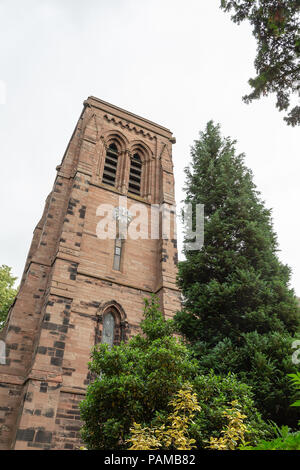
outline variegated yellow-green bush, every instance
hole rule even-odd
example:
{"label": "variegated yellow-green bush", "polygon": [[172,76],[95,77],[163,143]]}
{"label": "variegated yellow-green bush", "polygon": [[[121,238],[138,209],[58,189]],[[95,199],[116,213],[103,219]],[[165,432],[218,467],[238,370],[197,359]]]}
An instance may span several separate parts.
{"label": "variegated yellow-green bush", "polygon": [[166,422],[160,426],[151,428],[147,427],[143,427],[135,422],[130,430],[131,436],[127,442],[131,444],[130,450],[147,450],[168,449],[189,450],[194,448],[195,440],[188,437],[188,429],[196,412],[202,410],[198,404],[197,397],[190,385],[186,384],[184,388],[178,391],[173,399],[169,403],[173,411],[167,418]]}
{"label": "variegated yellow-green bush", "polygon": [[239,445],[245,445],[245,435],[247,432],[247,427],[244,423],[244,419],[248,417],[240,412],[240,406],[237,400],[231,401],[232,408],[226,410],[222,413],[228,419],[228,424],[225,429],[221,431],[222,436],[218,438],[210,437],[210,443],[207,447],[214,450],[236,450]]}

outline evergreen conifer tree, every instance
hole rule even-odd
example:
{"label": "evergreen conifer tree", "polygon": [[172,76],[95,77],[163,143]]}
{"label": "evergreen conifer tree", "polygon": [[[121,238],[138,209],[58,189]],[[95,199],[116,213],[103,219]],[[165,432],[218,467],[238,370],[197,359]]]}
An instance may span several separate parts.
{"label": "evergreen conifer tree", "polygon": [[293,391],[286,374],[295,370],[292,360],[292,339],[299,329],[299,310],[295,294],[289,286],[290,269],[279,261],[277,240],[272,226],[271,211],[265,208],[253,181],[252,172],[244,165],[244,154],[236,154],[235,141],[221,136],[220,127],[211,121],[191,148],[192,167],[186,169],[186,203],[204,203],[204,247],[198,251],[186,251],[186,260],[180,263],[178,281],[184,297],[184,309],[175,316],[178,328],[190,342],[204,374],[212,369],[218,374],[236,373],[242,381],[252,386],[258,407],[264,417],[280,423],[295,425],[299,417],[289,406],[293,399]]}
{"label": "evergreen conifer tree", "polygon": [[291,108],[292,96],[300,93],[300,0],[221,0],[221,8],[225,11],[233,13],[231,17],[234,22],[239,24],[247,19],[253,28],[253,34],[257,41],[257,54],[255,60],[256,77],[249,80],[252,92],[243,98],[246,104],[272,93],[276,93],[276,106],[280,111],[289,109],[289,113],[284,119],[288,125],[295,126],[300,125],[300,108],[299,104]]}

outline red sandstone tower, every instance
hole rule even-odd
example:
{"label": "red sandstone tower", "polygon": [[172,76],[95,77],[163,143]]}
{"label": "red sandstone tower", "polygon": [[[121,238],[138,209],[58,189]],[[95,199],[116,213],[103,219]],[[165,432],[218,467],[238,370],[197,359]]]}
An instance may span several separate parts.
{"label": "red sandstone tower", "polygon": [[57,173],[52,192],[47,198],[43,215],[35,230],[18,295],[11,309],[7,324],[0,337],[6,343],[6,365],[0,365],[0,449],[77,449],[80,444],[80,418],[78,408],[90,379],[87,364],[92,346],[101,341],[117,344],[122,339],[126,340],[138,331],[143,309],[143,299],[153,293],[158,294],[165,317],[172,316],[180,306],[179,294],[176,285],[177,246],[174,232],[165,240],[160,229],[157,239],[99,239],[96,229],[100,220],[98,206],[107,203],[118,209],[120,196],[127,197],[128,211],[136,203],[142,204],[150,218],[151,204],[163,204],[170,209],[170,215],[173,220],[174,184],[172,158],[172,144],[176,141],[168,129],[93,97],[89,97],[84,103],[84,107]]}

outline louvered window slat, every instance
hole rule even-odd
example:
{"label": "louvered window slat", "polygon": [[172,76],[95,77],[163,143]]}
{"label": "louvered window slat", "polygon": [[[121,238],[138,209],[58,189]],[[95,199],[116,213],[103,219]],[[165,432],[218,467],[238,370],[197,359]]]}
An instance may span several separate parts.
{"label": "louvered window slat", "polygon": [[109,185],[114,186],[115,186],[116,182],[117,169],[118,161],[118,153],[116,145],[112,143],[107,150],[105,162],[104,167],[102,182]]}
{"label": "louvered window slat", "polygon": [[142,163],[139,155],[135,154],[131,160],[130,170],[129,181],[128,192],[133,194],[140,195],[141,193],[141,181],[142,167]]}

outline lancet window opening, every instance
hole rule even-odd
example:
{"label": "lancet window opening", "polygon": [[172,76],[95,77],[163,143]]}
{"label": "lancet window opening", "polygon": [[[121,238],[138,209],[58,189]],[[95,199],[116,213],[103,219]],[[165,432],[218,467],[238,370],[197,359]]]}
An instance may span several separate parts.
{"label": "lancet window opening", "polygon": [[116,182],[118,165],[118,158],[119,156],[117,147],[115,143],[111,143],[108,148],[106,154],[106,156],[104,166],[102,182],[106,184],[114,187],[116,186]]}
{"label": "lancet window opening", "polygon": [[115,239],[114,252],[113,269],[117,271],[120,271],[121,269],[121,261],[122,255],[123,241],[121,238],[117,238]]}
{"label": "lancet window opening", "polygon": [[141,191],[142,169],[142,162],[139,154],[135,153],[131,159],[130,167],[129,180],[128,188],[128,192],[137,195],[141,195]]}

